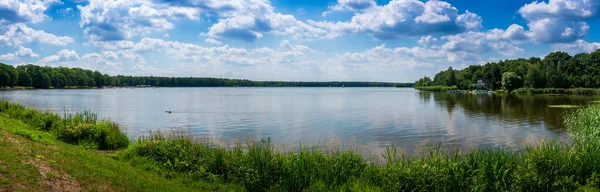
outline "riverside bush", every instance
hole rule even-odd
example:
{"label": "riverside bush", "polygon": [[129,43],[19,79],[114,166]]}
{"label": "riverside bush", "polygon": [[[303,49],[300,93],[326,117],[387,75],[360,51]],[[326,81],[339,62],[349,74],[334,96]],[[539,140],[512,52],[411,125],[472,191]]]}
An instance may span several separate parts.
{"label": "riverside bush", "polygon": [[121,131],[116,123],[106,120],[98,121],[97,115],[88,111],[81,113],[67,114],[62,117],[50,111],[39,111],[35,109],[23,107],[22,105],[11,103],[7,101],[0,101],[0,113],[15,119],[18,119],[43,131],[54,133],[58,139],[68,143],[86,145],[87,147],[105,150],[113,150],[127,147],[130,141],[128,137]]}

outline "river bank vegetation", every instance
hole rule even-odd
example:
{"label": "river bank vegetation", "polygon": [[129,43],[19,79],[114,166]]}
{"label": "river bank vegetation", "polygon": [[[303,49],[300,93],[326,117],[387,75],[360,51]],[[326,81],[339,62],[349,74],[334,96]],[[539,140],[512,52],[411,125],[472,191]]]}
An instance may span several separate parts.
{"label": "river bank vegetation", "polygon": [[0,87],[13,86],[29,87],[45,89],[50,88],[101,88],[107,86],[140,86],[165,87],[330,87],[412,87],[412,83],[365,82],[297,82],[275,81],[254,81],[243,79],[210,78],[202,77],[165,77],[143,76],[124,76],[122,75],[112,76],[95,71],[77,68],[38,66],[29,64],[17,66],[16,68],[10,65],[0,63]]}
{"label": "river bank vegetation", "polygon": [[[157,190],[178,191],[347,191],[557,191],[592,190],[600,188],[600,140],[600,105],[594,104],[571,110],[565,117],[565,124],[572,141],[567,143],[548,141],[530,145],[521,150],[498,148],[477,149],[450,152],[434,147],[415,154],[405,154],[390,145],[380,158],[364,158],[361,154],[350,149],[327,149],[305,147],[298,150],[280,151],[267,139],[256,142],[244,142],[226,147],[178,132],[164,133],[158,132],[130,141],[122,137],[123,133],[114,129],[117,125],[101,120],[91,113],[59,116],[3,101],[0,105],[0,144],[2,148],[0,158],[0,189],[17,190],[21,187],[32,190],[45,191],[58,181],[70,183],[86,190],[105,191]],[[71,138],[64,135],[76,135]],[[113,149],[108,152],[101,149]]]}
{"label": "river bank vegetation", "polygon": [[573,88],[596,88],[600,87],[600,50],[590,53],[580,53],[572,56],[564,52],[552,52],[543,58],[532,57],[528,59],[516,59],[487,63],[483,65],[472,65],[460,70],[456,70],[451,67],[436,74],[433,79],[428,77],[424,77],[415,82],[415,87],[443,86],[449,87],[455,86],[459,89],[464,90],[470,90],[477,89],[477,83],[480,79],[485,83],[485,87],[491,90],[505,89],[509,91],[517,90],[518,93],[561,93],[584,94],[598,94],[598,89],[570,89]]}

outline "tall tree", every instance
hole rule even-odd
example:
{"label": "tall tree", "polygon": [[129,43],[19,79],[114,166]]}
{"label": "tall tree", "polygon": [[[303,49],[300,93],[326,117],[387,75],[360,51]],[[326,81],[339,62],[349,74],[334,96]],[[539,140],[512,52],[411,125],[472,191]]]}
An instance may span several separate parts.
{"label": "tall tree", "polygon": [[523,85],[523,81],[521,77],[517,75],[513,72],[504,72],[502,76],[502,85],[506,90],[510,92],[511,91],[521,87]]}

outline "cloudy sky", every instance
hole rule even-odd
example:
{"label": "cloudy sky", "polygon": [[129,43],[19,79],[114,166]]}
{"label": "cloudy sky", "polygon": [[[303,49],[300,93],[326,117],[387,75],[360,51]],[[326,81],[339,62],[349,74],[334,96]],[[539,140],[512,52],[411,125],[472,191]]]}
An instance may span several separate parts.
{"label": "cloudy sky", "polygon": [[384,0],[198,0],[0,0],[0,62],[15,65],[32,63],[37,65],[77,67],[96,70],[113,75],[205,76],[259,80],[284,80],[317,81],[336,80],[409,82],[426,75],[430,76],[449,66],[456,68],[504,59],[536,56],[540,57],[557,50],[573,53],[590,52],[600,48],[600,0],[556,0],[542,1],[520,0],[450,0],[446,1]]}

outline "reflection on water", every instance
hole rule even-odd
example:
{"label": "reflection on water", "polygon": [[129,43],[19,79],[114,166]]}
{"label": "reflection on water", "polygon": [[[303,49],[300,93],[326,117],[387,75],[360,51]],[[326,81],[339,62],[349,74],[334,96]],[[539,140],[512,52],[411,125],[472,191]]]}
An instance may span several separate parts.
{"label": "reflection on water", "polygon": [[[563,96],[537,95],[531,96],[499,95],[473,95],[421,92],[405,88],[185,88],[161,88],[155,89],[52,90],[0,92],[0,98],[39,108],[60,112],[64,109],[75,111],[90,110],[119,123],[132,138],[156,129],[183,128],[196,135],[229,140],[248,137],[259,138],[269,138],[277,143],[296,146],[300,143],[311,143],[335,140],[357,142],[366,154],[379,154],[388,144],[403,148],[409,153],[432,144],[441,144],[447,148],[500,147],[520,148],[524,143],[547,139],[567,139],[562,122],[562,114],[568,110],[546,106],[563,104],[584,105],[600,98],[588,96]],[[166,114],[167,109],[174,113]]]}

